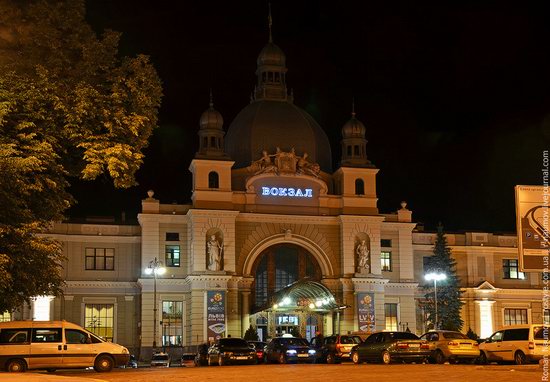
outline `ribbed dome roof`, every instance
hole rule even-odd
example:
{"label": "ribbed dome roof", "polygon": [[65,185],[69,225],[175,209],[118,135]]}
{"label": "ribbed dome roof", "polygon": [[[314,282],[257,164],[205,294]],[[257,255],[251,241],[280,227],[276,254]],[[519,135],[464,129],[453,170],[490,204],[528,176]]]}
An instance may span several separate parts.
{"label": "ribbed dome roof", "polygon": [[266,65],[285,66],[286,62],[286,57],[284,53],[278,46],[271,42],[269,42],[261,51],[257,59],[257,63],[258,67]]}
{"label": "ribbed dome roof", "polygon": [[240,112],[231,124],[227,133],[225,141],[226,145],[226,152],[235,162],[235,168],[245,167],[251,164],[251,162],[260,158],[263,150],[274,153],[277,147],[284,151],[290,151],[293,147],[298,155],[302,155],[307,152],[311,161],[318,163],[323,171],[331,172],[331,165],[332,161],[330,144],[327,136],[323,130],[309,114],[292,103],[285,101],[260,100],[251,103]]}
{"label": "ribbed dome roof", "polygon": [[354,113],[352,113],[352,117],[342,128],[342,134],[343,138],[348,138],[357,137],[364,138],[366,133],[366,129],[363,123],[356,118]]}
{"label": "ribbed dome roof", "polygon": [[222,130],[223,126],[223,119],[222,115],[218,111],[213,108],[213,104],[211,103],[209,108],[203,112],[200,118],[200,129],[215,129]]}

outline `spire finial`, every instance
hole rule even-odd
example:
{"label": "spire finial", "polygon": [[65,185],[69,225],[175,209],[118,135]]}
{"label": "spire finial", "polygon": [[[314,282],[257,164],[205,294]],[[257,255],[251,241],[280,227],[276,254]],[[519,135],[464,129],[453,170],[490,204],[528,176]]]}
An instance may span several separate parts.
{"label": "spire finial", "polygon": [[352,101],[352,110],[351,114],[354,119],[356,114],[355,111],[355,100],[353,96]]}
{"label": "spire finial", "polygon": [[269,35],[269,43],[271,43],[273,42],[272,35],[272,22],[271,7],[271,3],[268,3],[269,9],[268,19]]}
{"label": "spire finial", "polygon": [[212,88],[210,88],[209,103],[210,108],[213,108],[213,97]]}

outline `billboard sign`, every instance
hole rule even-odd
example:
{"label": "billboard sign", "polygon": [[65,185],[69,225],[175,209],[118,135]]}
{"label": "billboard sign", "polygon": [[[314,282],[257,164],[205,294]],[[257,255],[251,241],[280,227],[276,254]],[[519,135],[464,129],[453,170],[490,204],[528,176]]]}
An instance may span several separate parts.
{"label": "billboard sign", "polygon": [[357,304],[358,326],[360,331],[372,333],[375,329],[375,314],[374,297],[374,293],[369,293],[361,292],[357,294]]}
{"label": "billboard sign", "polygon": [[225,291],[207,291],[207,315],[206,319],[207,323],[207,337],[209,341],[213,342],[225,336],[226,329],[225,298]]}
{"label": "billboard sign", "polygon": [[516,209],[517,228],[519,259],[519,263],[521,271],[532,272],[542,272],[548,268],[548,259],[550,248],[549,224],[550,206],[550,196],[548,193],[548,189],[543,186],[525,186],[519,185],[515,187]]}

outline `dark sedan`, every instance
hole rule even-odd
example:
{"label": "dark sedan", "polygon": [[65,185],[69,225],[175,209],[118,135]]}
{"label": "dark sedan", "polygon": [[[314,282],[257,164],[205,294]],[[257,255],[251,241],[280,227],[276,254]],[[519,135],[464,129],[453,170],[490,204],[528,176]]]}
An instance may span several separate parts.
{"label": "dark sedan", "polygon": [[377,332],[372,334],[362,343],[351,349],[351,358],[355,364],[361,363],[367,361],[381,362],[385,364],[389,364],[395,360],[406,361],[424,362],[430,355],[430,349],[427,342],[419,339],[416,335],[408,332]]}
{"label": "dark sedan", "polygon": [[314,363],[316,359],[316,350],[311,347],[306,339],[294,337],[278,337],[271,340],[266,347],[264,357],[266,363],[275,362],[283,364],[290,362],[307,362]]}
{"label": "dark sedan", "polygon": [[209,366],[216,365],[222,366],[237,363],[257,364],[257,358],[256,351],[244,339],[236,338],[222,338],[215,344],[210,347],[208,351],[208,359],[207,361]]}

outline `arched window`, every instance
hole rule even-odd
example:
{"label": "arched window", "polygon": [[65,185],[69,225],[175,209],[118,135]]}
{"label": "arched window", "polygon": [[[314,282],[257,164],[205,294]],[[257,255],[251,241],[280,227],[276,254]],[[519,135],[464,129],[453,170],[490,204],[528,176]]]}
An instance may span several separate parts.
{"label": "arched window", "polygon": [[355,194],[358,195],[363,195],[365,194],[364,187],[364,182],[363,180],[358,178],[358,179],[355,180]]}
{"label": "arched window", "polygon": [[321,272],[318,264],[311,254],[300,247],[293,245],[285,244],[287,245],[277,245],[266,250],[257,261],[254,274],[255,278],[255,284],[254,289],[255,297],[253,301],[256,309],[264,307],[268,302],[271,295],[281,289],[294,282],[307,277],[313,280],[319,280],[321,276]]}
{"label": "arched window", "polygon": [[217,172],[215,172],[213,171],[209,173],[208,178],[208,187],[211,188],[219,188],[219,176]]}

